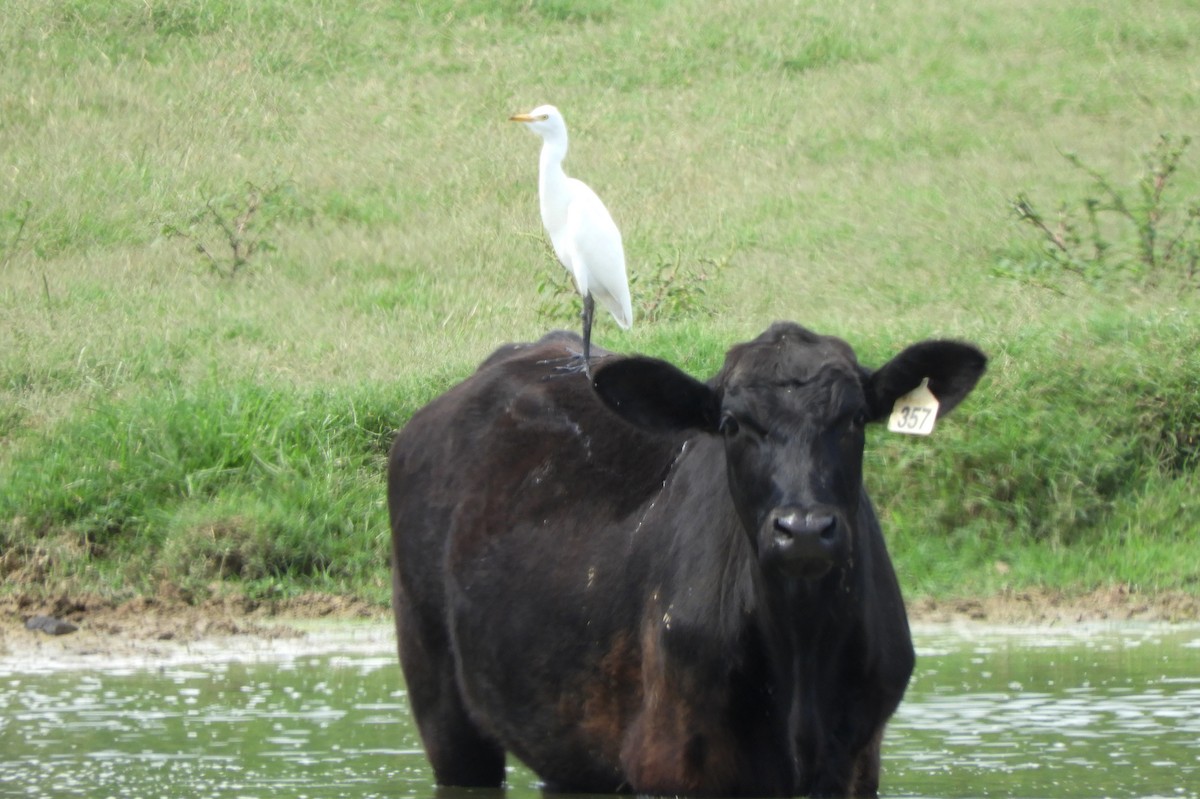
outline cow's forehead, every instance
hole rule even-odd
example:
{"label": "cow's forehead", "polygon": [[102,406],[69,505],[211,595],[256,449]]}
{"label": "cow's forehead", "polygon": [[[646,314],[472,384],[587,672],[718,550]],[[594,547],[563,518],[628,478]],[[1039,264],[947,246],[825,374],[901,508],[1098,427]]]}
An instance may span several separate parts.
{"label": "cow's forehead", "polygon": [[853,351],[844,341],[834,337],[818,335],[796,325],[779,324],[774,326],[757,339],[737,346],[728,353],[719,381],[726,392],[743,388],[765,388],[809,385],[814,383],[833,384],[849,381],[858,382],[862,374]]}

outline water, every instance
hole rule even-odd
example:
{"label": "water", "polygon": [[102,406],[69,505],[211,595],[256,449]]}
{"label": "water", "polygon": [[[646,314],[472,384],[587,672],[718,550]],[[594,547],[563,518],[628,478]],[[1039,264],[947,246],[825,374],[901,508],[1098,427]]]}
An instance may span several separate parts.
{"label": "water", "polygon": [[[303,641],[209,643],[161,655],[51,662],[0,655],[0,796],[171,797],[434,797],[433,781],[410,719],[389,628],[344,625],[315,632]],[[885,741],[884,794],[890,796],[971,797],[1200,797],[1200,626],[1117,626],[1061,631],[930,627],[917,629],[918,671]],[[505,799],[541,798],[532,774],[514,765]],[[500,797],[495,791],[470,796]]]}
{"label": "water", "polygon": [[994,630],[984,634],[931,628],[918,630],[919,665],[915,679],[885,741],[887,792],[894,795],[1044,797],[1200,797],[1200,627],[1122,626],[1073,630]]}

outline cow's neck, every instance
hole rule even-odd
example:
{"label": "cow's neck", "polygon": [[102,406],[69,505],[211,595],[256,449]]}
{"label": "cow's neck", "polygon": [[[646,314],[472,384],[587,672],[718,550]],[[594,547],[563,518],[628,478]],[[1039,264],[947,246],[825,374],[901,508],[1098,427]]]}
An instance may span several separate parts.
{"label": "cow's neck", "polygon": [[780,693],[780,702],[810,701],[799,695],[802,687],[822,684],[814,678],[827,664],[836,662],[835,651],[847,638],[860,628],[858,572],[852,567],[836,567],[827,574],[816,580],[783,579],[777,576],[761,575],[757,589],[759,608],[757,623],[763,627],[762,639],[772,642],[771,661],[781,686],[788,686],[787,694]]}

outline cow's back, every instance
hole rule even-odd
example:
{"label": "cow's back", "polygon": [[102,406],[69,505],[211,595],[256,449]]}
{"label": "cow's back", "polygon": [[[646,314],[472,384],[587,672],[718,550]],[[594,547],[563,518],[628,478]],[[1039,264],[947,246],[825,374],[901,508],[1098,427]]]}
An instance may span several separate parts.
{"label": "cow's back", "polygon": [[[560,785],[620,785],[617,720],[632,711],[633,696],[612,696],[598,712],[614,729],[595,731],[576,745],[566,739],[575,711],[546,715],[544,708],[565,703],[557,694],[577,694],[579,712],[587,711],[588,668],[582,661],[592,657],[598,669],[619,672],[636,690],[639,646],[636,632],[643,607],[634,571],[649,564],[652,552],[630,552],[637,519],[652,502],[682,448],[683,435],[651,435],[628,424],[601,404],[584,375],[557,369],[580,341],[569,335],[551,335],[536,344],[502,347],[471,376],[417,412],[397,436],[390,454],[388,485],[393,544],[393,592],[400,652],[414,706],[426,748],[437,770],[436,741],[446,726],[475,725],[482,740],[498,741],[553,780],[557,765]],[[521,748],[525,738],[558,740],[552,763],[537,763],[542,754]],[[596,745],[609,750],[602,758],[586,750]],[[556,628],[577,634],[546,634]]]}
{"label": "cow's back", "polygon": [[[396,437],[389,457],[388,491],[397,547],[419,561],[428,558],[433,542],[425,535],[443,538],[453,522],[460,535],[469,536],[476,530],[504,530],[547,514],[579,516],[581,506],[590,517],[622,518],[642,503],[660,485],[683,437],[652,435],[631,426],[603,407],[582,372],[563,372],[559,368],[580,342],[574,334],[554,333],[534,344],[505,346],[488,358],[474,374],[417,412]],[[613,357],[601,350],[594,350],[593,358]]]}

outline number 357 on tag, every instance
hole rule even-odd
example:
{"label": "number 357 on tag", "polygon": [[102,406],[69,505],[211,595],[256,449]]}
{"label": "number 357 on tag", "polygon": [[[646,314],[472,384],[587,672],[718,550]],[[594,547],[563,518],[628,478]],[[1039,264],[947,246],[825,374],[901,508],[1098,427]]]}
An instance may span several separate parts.
{"label": "number 357 on tag", "polygon": [[896,400],[888,424],[888,430],[897,433],[915,435],[929,435],[933,431],[939,405],[938,401],[928,387],[928,380],[924,379],[918,387]]}

